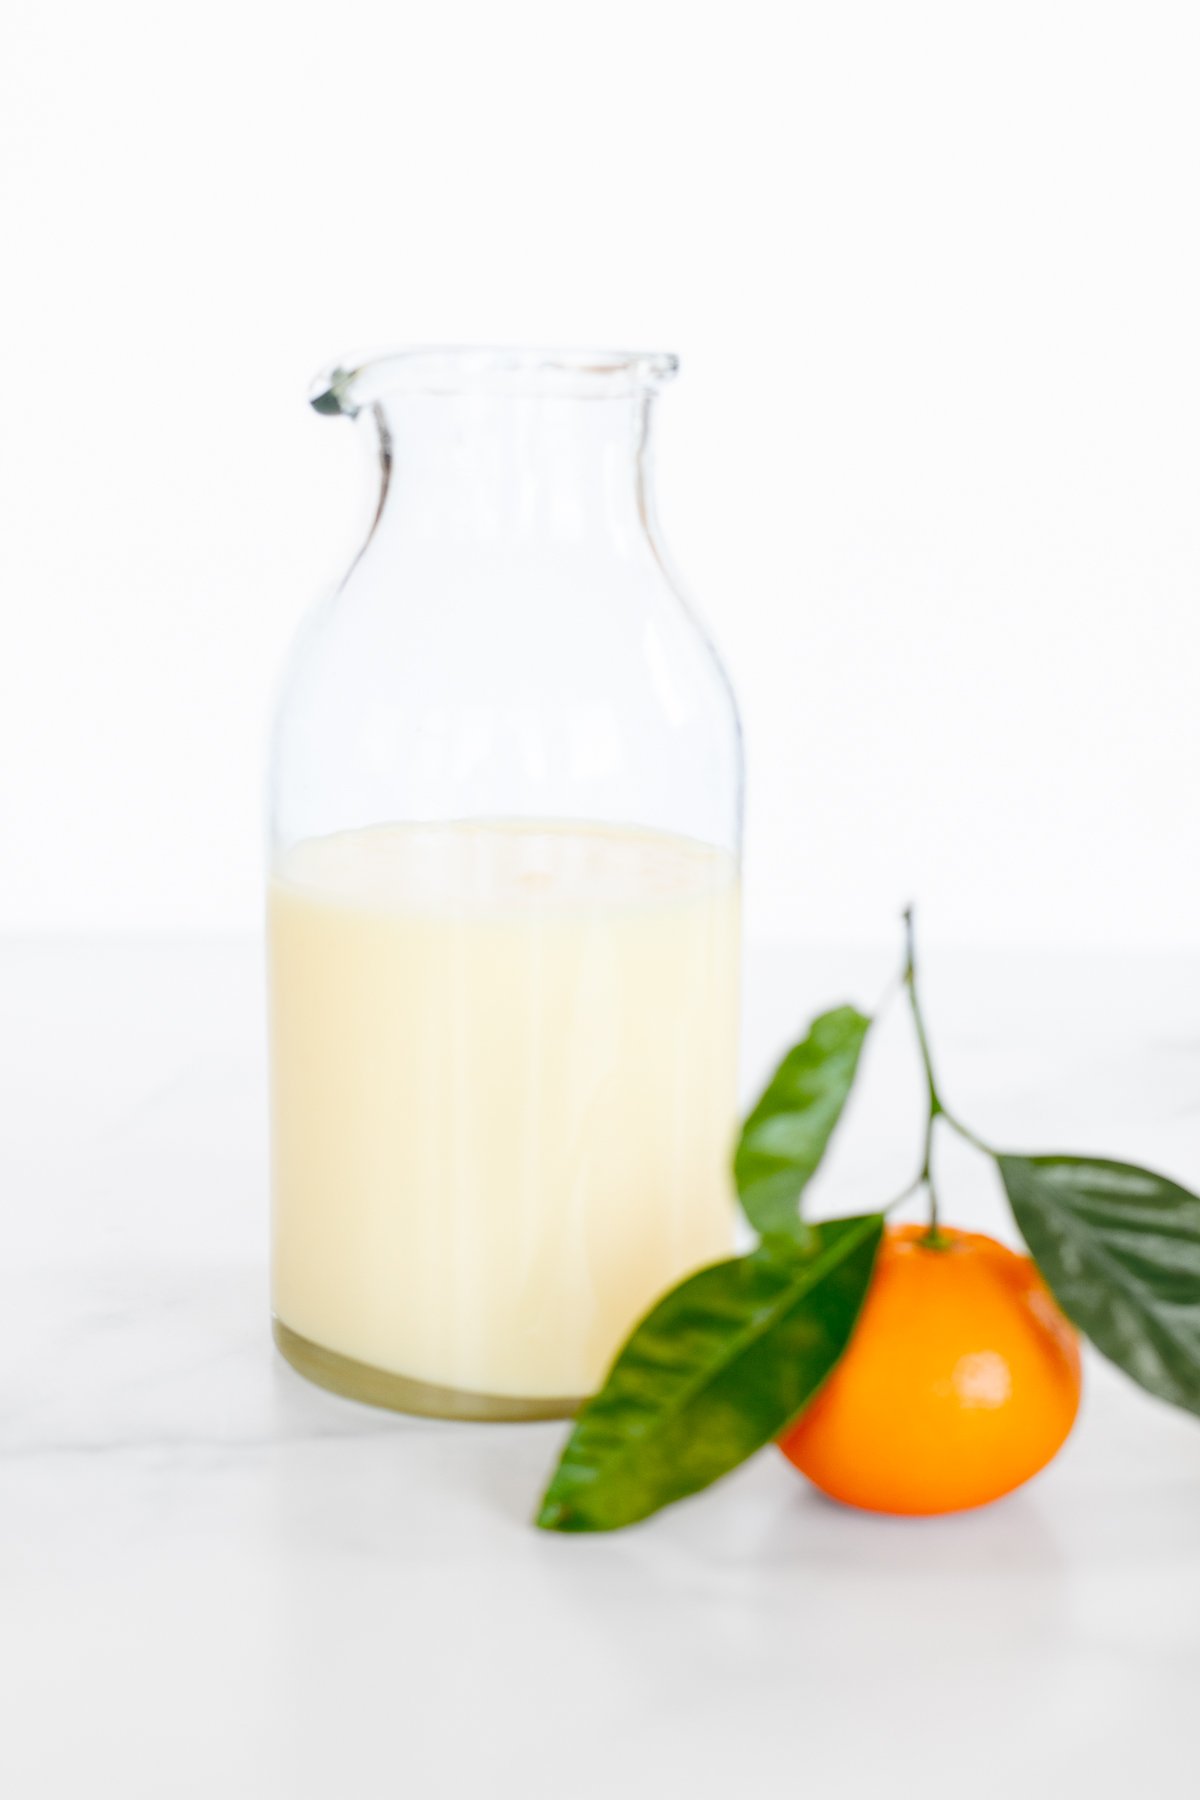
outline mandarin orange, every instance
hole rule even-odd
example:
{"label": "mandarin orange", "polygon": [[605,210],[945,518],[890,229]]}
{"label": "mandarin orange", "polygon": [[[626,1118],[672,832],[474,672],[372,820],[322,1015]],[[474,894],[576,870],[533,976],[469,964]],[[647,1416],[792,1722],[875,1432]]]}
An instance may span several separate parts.
{"label": "mandarin orange", "polygon": [[815,1400],[780,1440],[780,1447],[797,1468],[828,1496],[852,1506],[893,1514],[934,1514],[978,1506],[1014,1490],[1044,1467],[1062,1446],[1076,1418],[1082,1382],[1078,1341],[1032,1261],[986,1236],[942,1228],[934,1245],[923,1226],[900,1226],[886,1231],[866,1301],[848,1349]]}

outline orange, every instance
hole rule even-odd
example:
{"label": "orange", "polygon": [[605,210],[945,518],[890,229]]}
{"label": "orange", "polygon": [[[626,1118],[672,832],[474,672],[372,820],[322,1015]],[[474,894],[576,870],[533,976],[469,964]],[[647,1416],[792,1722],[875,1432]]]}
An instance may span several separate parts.
{"label": "orange", "polygon": [[1044,1468],[1072,1430],[1080,1399],[1081,1375],[1078,1341],[1031,1260],[986,1236],[942,1228],[935,1248],[923,1226],[902,1226],[886,1231],[868,1295],[847,1351],[814,1401],[779,1441],[785,1455],[825,1494],[854,1507],[895,1514],[932,1514],[979,1506],[1011,1491]]}

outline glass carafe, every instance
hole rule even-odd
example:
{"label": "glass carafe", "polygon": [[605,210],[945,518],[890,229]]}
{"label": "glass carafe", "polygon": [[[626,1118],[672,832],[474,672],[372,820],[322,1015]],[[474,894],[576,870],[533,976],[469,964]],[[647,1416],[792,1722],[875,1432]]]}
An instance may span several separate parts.
{"label": "glass carafe", "polygon": [[677,365],[663,354],[413,350],[334,370],[313,392],[316,410],[357,420],[378,458],[380,502],[366,542],[335,597],[309,620],[292,659],[276,720],[271,771],[269,935],[273,1141],[273,1306],[277,1344],[303,1375],[365,1401],[449,1417],[520,1418],[566,1415],[597,1387],[625,1334],[664,1288],[731,1248],[730,1150],[735,1127],[742,765],[737,709],[718,657],[677,587],[656,531],[650,479],[654,399]]}

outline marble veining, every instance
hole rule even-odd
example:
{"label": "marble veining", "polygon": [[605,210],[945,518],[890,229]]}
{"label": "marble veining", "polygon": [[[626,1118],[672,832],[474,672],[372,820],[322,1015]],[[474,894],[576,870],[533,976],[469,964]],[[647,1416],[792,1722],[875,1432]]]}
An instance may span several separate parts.
{"label": "marble veining", "polygon": [[[1062,1458],[1031,1488],[987,1512],[934,1523],[861,1518],[823,1503],[769,1454],[701,1498],[635,1531],[593,1541],[539,1536],[527,1522],[562,1435],[558,1425],[468,1427],[376,1414],[304,1385],[272,1351],[267,1320],[264,1066],[258,950],[250,943],[124,943],[0,946],[0,1210],[0,1793],[18,1800],[74,1795],[264,1800],[395,1794],[430,1800],[713,1798],[746,1791],[1051,1797],[1135,1771],[1139,1788],[1186,1792],[1194,1764],[1192,1710],[1200,1666],[1200,1424],[1144,1399],[1107,1368],[1090,1364],[1083,1420]],[[928,1005],[948,1096],[989,1138],[1018,1147],[1091,1149],[1144,1161],[1200,1187],[1200,959],[982,956],[928,954]],[[904,1184],[920,1127],[903,1021],[893,1019],[871,1046],[862,1091],[815,1199],[828,1208],[876,1202]],[[882,991],[891,959],[883,953],[775,951],[752,958],[744,1061],[748,1094],[812,1009]],[[1010,1233],[988,1165],[948,1145],[942,1183],[961,1222]]]}

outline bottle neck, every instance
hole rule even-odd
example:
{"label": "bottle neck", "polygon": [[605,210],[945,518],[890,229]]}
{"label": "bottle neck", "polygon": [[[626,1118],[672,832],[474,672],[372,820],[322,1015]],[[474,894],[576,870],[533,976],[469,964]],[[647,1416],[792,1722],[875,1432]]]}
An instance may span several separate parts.
{"label": "bottle neck", "polygon": [[544,543],[624,556],[644,538],[650,514],[650,396],[644,393],[604,398],[459,393],[405,395],[377,401],[362,413],[377,433],[384,485],[377,530],[465,540],[512,549]]}

